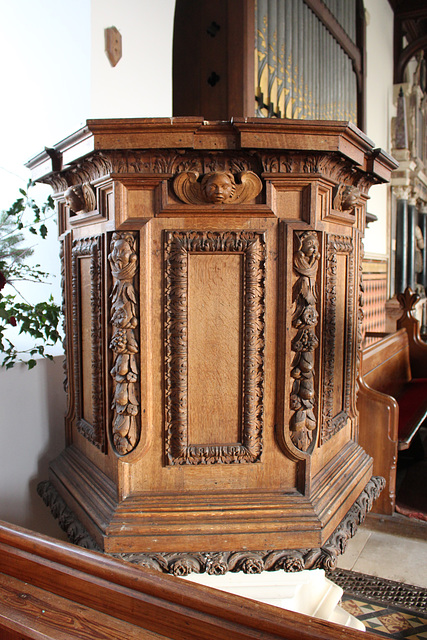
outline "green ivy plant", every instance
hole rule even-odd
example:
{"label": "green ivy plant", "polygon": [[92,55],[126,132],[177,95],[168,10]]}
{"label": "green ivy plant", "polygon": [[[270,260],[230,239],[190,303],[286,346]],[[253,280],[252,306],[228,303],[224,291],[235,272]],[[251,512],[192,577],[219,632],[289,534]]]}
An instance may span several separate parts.
{"label": "green ivy plant", "polygon": [[[43,205],[39,206],[29,194],[29,190],[35,185],[30,181],[25,189],[19,189],[20,195],[8,210],[0,212],[0,350],[1,366],[9,369],[19,362],[24,363],[31,369],[37,364],[37,357],[52,359],[49,349],[62,339],[59,330],[61,311],[51,295],[47,301],[43,301],[32,304],[26,300],[19,290],[19,283],[25,281],[35,283],[46,283],[49,275],[40,269],[40,265],[30,266],[25,260],[34,253],[32,248],[23,246],[25,239],[25,230],[42,239],[46,238],[48,231],[46,222],[54,214],[54,204],[52,196],[49,196]],[[25,350],[21,350],[14,344],[10,329],[12,327],[19,327],[19,334],[26,334],[34,340],[33,346]]]}

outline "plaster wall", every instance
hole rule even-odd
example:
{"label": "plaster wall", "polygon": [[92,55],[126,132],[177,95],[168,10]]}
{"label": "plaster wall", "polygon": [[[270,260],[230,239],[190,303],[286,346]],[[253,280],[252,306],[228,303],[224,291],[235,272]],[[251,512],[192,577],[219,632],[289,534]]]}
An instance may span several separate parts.
{"label": "plaster wall", "polygon": [[[91,58],[91,101],[90,118],[172,117],[172,41],[175,0],[120,0],[92,0],[91,7],[92,35]],[[104,29],[115,25],[122,36],[122,58],[113,68],[105,54]]]}
{"label": "plaster wall", "polygon": [[[0,209],[8,209],[19,195],[19,188],[25,187],[30,175],[24,165],[27,160],[81,127],[87,116],[89,105],[90,0],[74,0],[73,5],[55,0],[21,0],[17,2],[3,2],[0,25],[1,40],[7,54],[0,68],[2,92],[2,117],[0,121]],[[62,349],[59,345],[53,362],[40,360],[32,371],[20,365],[10,370],[0,369],[0,431],[2,439],[0,450],[0,519],[44,533],[61,537],[62,533],[36,492],[37,483],[47,478],[49,461],[61,452],[64,445],[65,394],[63,387]],[[52,274],[47,285],[19,283],[19,291],[31,302],[42,300],[53,294],[57,303],[61,302],[60,285],[59,249],[56,222],[51,219],[47,241],[39,241],[29,233],[26,246],[34,246],[33,264],[41,264],[41,269]],[[51,189],[43,184],[31,193],[38,203],[44,202]],[[31,345],[15,332],[20,349]],[[2,293],[13,293],[8,286]]]}
{"label": "plaster wall", "polygon": [[[380,147],[389,153],[391,152],[391,119],[395,114],[395,107],[393,103],[393,13],[388,0],[364,0],[367,22],[367,84],[366,88],[367,96],[366,133],[373,141],[376,147]],[[384,258],[389,252],[390,210],[389,201],[391,188],[387,185],[379,185],[371,188],[369,193],[370,197],[367,210],[377,216],[379,220],[367,227],[364,243],[366,256],[374,257],[378,256]]]}

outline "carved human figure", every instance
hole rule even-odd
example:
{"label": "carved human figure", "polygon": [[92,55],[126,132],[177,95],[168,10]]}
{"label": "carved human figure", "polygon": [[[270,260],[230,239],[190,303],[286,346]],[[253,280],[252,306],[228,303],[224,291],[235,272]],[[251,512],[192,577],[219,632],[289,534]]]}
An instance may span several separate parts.
{"label": "carved human figure", "polygon": [[216,204],[221,204],[232,198],[236,189],[236,185],[233,174],[226,172],[213,172],[205,175],[201,184],[203,192],[207,201]]}
{"label": "carved human figure", "polygon": [[301,274],[308,277],[314,276],[317,270],[317,262],[320,258],[318,237],[316,233],[312,231],[308,231],[301,234],[300,239],[300,245],[294,256],[294,265],[297,271]]}
{"label": "carved human figure", "polygon": [[316,308],[316,278],[320,256],[318,234],[312,230],[295,234],[298,240],[297,249],[294,254],[294,268],[299,277],[294,286],[296,301],[292,322],[293,326],[299,329],[292,341],[292,350],[295,354],[292,364],[291,376],[294,380],[291,395],[291,408],[294,412],[291,418],[290,428],[292,443],[302,451],[307,451],[313,439],[312,433],[316,428],[316,418],[314,412],[315,397],[314,382],[314,352],[318,345],[318,341],[315,331],[318,321],[318,312]]}
{"label": "carved human figure", "polygon": [[83,184],[75,185],[70,186],[64,193],[65,204],[69,207],[70,211],[75,214],[88,212],[96,209],[96,196],[93,188],[88,182]]}
{"label": "carved human figure", "polygon": [[64,194],[65,204],[69,207],[70,211],[76,214],[86,210],[86,205],[84,197],[83,190],[81,185],[73,185],[68,188]]}
{"label": "carved human figure", "polygon": [[359,189],[353,186],[349,185],[342,184],[338,187],[333,203],[333,208],[337,210],[341,211],[345,213],[352,213],[356,205],[360,195]]}

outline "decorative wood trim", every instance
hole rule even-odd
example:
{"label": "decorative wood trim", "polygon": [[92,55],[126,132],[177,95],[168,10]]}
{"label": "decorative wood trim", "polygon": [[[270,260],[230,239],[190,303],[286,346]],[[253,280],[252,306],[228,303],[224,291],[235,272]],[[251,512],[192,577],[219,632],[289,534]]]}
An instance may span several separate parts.
{"label": "decorative wood trim", "polygon": [[306,452],[310,446],[313,439],[313,433],[317,426],[317,421],[314,412],[315,401],[314,379],[315,351],[320,343],[315,333],[319,315],[317,308],[316,280],[320,256],[318,235],[315,230],[294,231],[294,244],[296,248],[294,252],[293,265],[297,278],[293,288],[293,297],[295,301],[295,306],[292,318],[292,326],[298,329],[291,342],[292,351],[295,355],[292,362],[291,376],[294,380],[291,393],[290,402],[292,413],[289,427],[292,443],[300,450]]}
{"label": "decorative wood trim", "polygon": [[[263,233],[248,231],[233,232],[195,231],[167,231],[165,235],[165,392],[165,443],[167,464],[238,463],[259,461],[262,449],[264,350],[265,276],[265,242]],[[188,303],[187,296],[189,255],[196,252],[200,254],[216,252],[244,254],[243,362],[242,366],[243,376],[241,442],[233,444],[203,445],[191,444],[188,440],[188,359],[187,341]]]}
{"label": "decorative wood trim", "polygon": [[[103,297],[103,240],[101,235],[93,238],[74,240],[72,248],[72,291],[73,325],[74,381],[75,414],[77,421],[77,428],[88,440],[102,451],[106,452],[106,445],[104,415],[104,395],[103,390],[105,386],[103,374],[104,368],[103,345],[104,328],[102,320],[104,304]],[[92,425],[83,418],[82,393],[82,381],[81,326],[81,292],[79,260],[83,258],[90,258],[90,284],[91,324],[90,328],[91,344],[91,368],[92,374],[91,387],[93,418]]]}
{"label": "decorative wood trim", "polygon": [[112,334],[109,346],[113,356],[113,365],[110,372],[113,381],[112,400],[113,417],[111,434],[113,446],[117,454],[124,455],[135,449],[140,437],[139,362],[140,358],[139,353],[138,333],[139,321],[138,299],[136,291],[138,271],[137,232],[114,232],[111,238],[109,258],[112,278],[110,325],[112,325]]}
{"label": "decorative wood trim", "polygon": [[[322,405],[322,423],[320,435],[320,444],[323,444],[344,427],[349,417],[351,405],[352,355],[352,347],[353,337],[351,329],[354,325],[354,314],[355,278],[354,266],[355,262],[353,241],[351,237],[328,234],[327,239],[325,299],[325,310],[323,328],[323,359],[324,363]],[[337,254],[344,254],[347,258],[346,316],[345,351],[343,362],[344,374],[343,407],[337,415],[333,415],[335,353],[336,319],[337,259]]]}
{"label": "decorative wood trim", "polygon": [[[374,502],[379,496],[385,485],[384,478],[373,476],[336,529],[322,547],[311,549],[295,549],[255,551],[251,550],[239,551],[155,553],[134,553],[110,554],[128,562],[178,576],[183,576],[193,573],[206,573],[216,575],[240,571],[249,574],[253,574],[281,569],[290,572],[319,568],[333,570],[336,566],[338,556],[345,551],[348,540],[356,534],[359,525],[363,524],[367,514],[372,508]],[[98,549],[97,545],[71,511],[53,486],[48,482],[41,482],[36,490],[58,520],[60,526],[70,537],[72,542],[91,549]]]}

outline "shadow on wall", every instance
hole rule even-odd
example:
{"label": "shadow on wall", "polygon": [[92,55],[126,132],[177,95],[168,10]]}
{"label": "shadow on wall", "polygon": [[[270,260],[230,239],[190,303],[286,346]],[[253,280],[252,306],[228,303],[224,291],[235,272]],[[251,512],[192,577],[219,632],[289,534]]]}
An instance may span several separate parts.
{"label": "shadow on wall", "polygon": [[37,366],[30,371],[23,365],[18,365],[9,370],[0,369],[0,430],[2,443],[0,449],[0,519],[28,528],[43,534],[65,539],[65,536],[37,493],[37,485],[40,481],[48,479],[48,467],[51,460],[61,453],[64,447],[64,418],[66,407],[66,396],[63,386],[64,375],[63,368],[63,356],[56,356],[53,361],[39,360]]}

